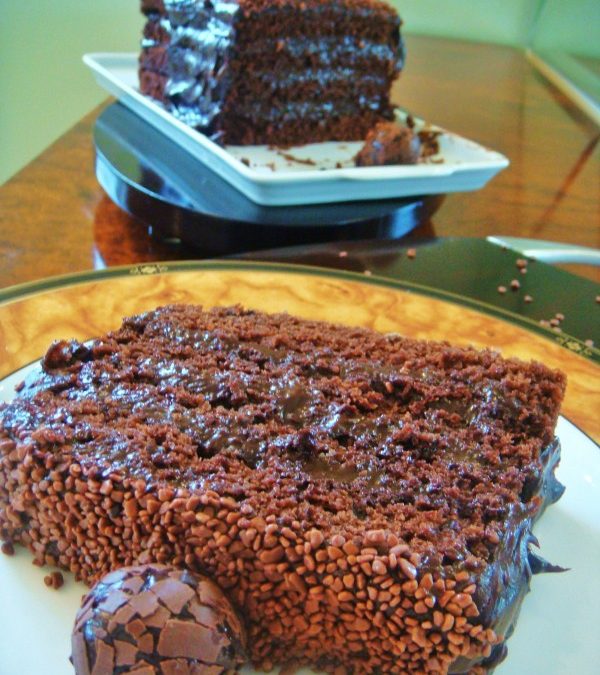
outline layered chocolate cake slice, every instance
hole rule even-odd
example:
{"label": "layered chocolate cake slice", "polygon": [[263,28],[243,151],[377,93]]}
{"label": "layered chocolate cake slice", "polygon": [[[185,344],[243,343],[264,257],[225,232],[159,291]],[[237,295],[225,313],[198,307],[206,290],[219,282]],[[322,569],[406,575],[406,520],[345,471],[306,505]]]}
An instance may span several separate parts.
{"label": "layered chocolate cake slice", "polygon": [[393,117],[389,88],[402,67],[403,53],[399,19],[394,9],[380,0],[150,0],[142,0],[142,10],[147,16],[139,65],[140,88],[142,92],[162,102],[178,119],[228,144],[275,144],[286,145],[329,140],[360,140],[379,121]]}
{"label": "layered chocolate cake slice", "polygon": [[89,584],[119,566],[159,562],[203,572],[227,590],[247,622],[250,656],[261,668],[295,661],[335,673],[484,673],[501,659],[532,573],[545,565],[529,551],[532,523],[562,491],[554,476],[560,448],[553,432],[565,386],[565,376],[542,365],[501,358],[499,354],[277,315],[224,307],[207,311],[195,306],[170,306],[124,320],[121,328],[89,344],[57,342],[42,359],[42,369],[23,385],[13,402],[0,407],[0,538],[29,546],[38,561],[68,569]]}

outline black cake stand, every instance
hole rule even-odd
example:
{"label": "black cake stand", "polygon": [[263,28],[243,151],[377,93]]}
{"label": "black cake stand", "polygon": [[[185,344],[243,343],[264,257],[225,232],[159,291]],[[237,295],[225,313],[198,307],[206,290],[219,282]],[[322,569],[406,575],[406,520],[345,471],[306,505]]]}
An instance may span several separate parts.
{"label": "black cake stand", "polygon": [[443,195],[327,204],[269,207],[254,203],[167,137],[120,103],[113,103],[102,112],[95,125],[96,175],[103,189],[118,206],[148,225],[153,235],[165,240],[176,240],[200,248],[202,255],[215,256],[274,247],[335,241],[371,239],[397,239],[429,220],[443,200]]}

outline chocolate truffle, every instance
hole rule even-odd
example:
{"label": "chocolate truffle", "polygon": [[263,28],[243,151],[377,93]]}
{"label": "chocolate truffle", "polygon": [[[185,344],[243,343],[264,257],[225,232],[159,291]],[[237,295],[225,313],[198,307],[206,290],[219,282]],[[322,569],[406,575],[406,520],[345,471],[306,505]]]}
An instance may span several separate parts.
{"label": "chocolate truffle", "polygon": [[72,661],[77,675],[110,675],[124,673],[136,673],[140,675],[214,675],[236,671],[245,661],[245,633],[243,625],[231,604],[220,589],[206,577],[158,564],[122,568],[110,573],[94,586],[85,598],[76,618],[72,638]]}
{"label": "chocolate truffle", "polygon": [[381,122],[371,129],[366,138],[365,143],[355,158],[356,165],[361,167],[406,164],[416,164],[419,158],[421,142],[418,136],[408,127],[402,126],[394,122]]}

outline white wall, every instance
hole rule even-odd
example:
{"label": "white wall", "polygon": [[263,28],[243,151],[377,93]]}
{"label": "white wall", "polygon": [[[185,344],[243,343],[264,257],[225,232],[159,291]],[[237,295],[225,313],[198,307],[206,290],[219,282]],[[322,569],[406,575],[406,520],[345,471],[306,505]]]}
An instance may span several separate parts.
{"label": "white wall", "polygon": [[0,184],[39,153],[106,97],[81,62],[82,53],[95,51],[136,51],[142,23],[137,0],[0,0]]}
{"label": "white wall", "polygon": [[390,0],[404,20],[404,29],[410,33],[452,37],[477,41],[513,45],[521,45],[525,43],[533,19],[544,0]]}

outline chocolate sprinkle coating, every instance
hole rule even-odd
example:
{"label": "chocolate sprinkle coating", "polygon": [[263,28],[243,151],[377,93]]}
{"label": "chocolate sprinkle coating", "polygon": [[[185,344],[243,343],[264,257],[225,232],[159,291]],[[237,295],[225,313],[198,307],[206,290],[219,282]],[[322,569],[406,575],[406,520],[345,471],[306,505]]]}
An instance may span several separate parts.
{"label": "chocolate sprinkle coating", "polygon": [[8,541],[7,542],[3,542],[0,548],[1,552],[5,555],[9,556],[13,556],[15,552],[14,549],[12,542]]}
{"label": "chocolate sprinkle coating", "polygon": [[[529,551],[532,523],[562,492],[553,474],[561,452],[553,433],[565,385],[565,376],[540,364],[502,358],[497,354],[280,315],[268,315],[235,307],[210,309],[182,305],[166,307],[124,320],[122,327],[88,345],[62,341],[49,348],[42,370],[25,383],[13,402],[0,408],[0,537],[29,546],[39,564],[59,565],[89,583],[120,566],[160,562],[209,574],[245,615],[251,660],[264,669],[291,661],[330,671],[450,673],[489,668],[501,658],[532,573]],[[123,618],[129,637],[118,642],[144,641],[144,621],[155,614],[157,598],[129,599],[139,616]],[[97,655],[108,662],[127,646],[109,644]]]}
{"label": "chocolate sprinkle coating", "polygon": [[119,569],[104,577],[86,596],[77,615],[72,636],[72,661],[77,675],[119,675],[123,673],[146,673],[154,675],[216,675],[234,672],[245,662],[245,630],[232,605],[219,588],[206,577],[159,564],[150,564]]}

